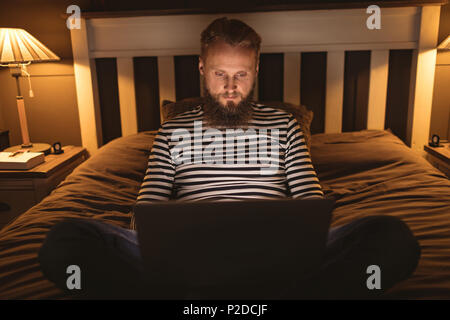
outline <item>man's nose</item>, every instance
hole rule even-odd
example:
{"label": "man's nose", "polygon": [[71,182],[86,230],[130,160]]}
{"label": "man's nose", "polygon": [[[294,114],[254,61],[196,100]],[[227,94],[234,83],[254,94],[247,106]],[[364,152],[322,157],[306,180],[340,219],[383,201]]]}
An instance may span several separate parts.
{"label": "man's nose", "polygon": [[235,79],[232,77],[228,78],[227,77],[224,88],[226,90],[234,90],[238,87],[237,86],[235,82]]}

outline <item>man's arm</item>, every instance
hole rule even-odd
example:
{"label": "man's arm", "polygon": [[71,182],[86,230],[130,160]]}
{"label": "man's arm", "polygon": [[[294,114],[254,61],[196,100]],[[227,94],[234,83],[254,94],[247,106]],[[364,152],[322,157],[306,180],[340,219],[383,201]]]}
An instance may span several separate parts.
{"label": "man's arm", "polygon": [[297,121],[293,116],[291,116],[288,124],[287,135],[287,144],[285,154],[285,161],[287,181],[292,198],[323,198],[324,195],[311,161],[309,152],[306,145],[303,134]]}
{"label": "man's arm", "polygon": [[[160,129],[156,135],[148,161],[148,165],[136,202],[141,203],[145,202],[150,203],[157,201],[165,201],[169,200],[173,190],[175,171],[175,167],[171,157],[167,136]],[[134,215],[132,215],[131,226],[132,229],[136,229]]]}

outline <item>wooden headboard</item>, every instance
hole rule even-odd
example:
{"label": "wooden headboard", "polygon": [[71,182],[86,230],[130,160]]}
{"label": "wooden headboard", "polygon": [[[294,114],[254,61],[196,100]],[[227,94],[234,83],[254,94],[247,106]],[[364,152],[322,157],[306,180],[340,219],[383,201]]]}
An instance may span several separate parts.
{"label": "wooden headboard", "polygon": [[92,155],[102,144],[102,118],[99,108],[99,92],[96,66],[102,58],[114,58],[120,115],[120,135],[124,136],[138,132],[138,116],[136,100],[136,76],[135,63],[137,57],[153,57],[158,64],[153,76],[157,80],[159,100],[176,100],[176,86],[174,57],[198,55],[200,51],[200,33],[213,19],[224,16],[240,19],[254,28],[263,38],[261,54],[281,53],[283,61],[282,82],[282,100],[299,105],[301,98],[301,55],[306,52],[326,52],[326,85],[324,91],[324,133],[342,133],[344,90],[344,77],[346,53],[361,50],[370,51],[369,87],[365,122],[367,129],[385,129],[385,123],[390,51],[398,49],[412,50],[408,104],[406,112],[407,143],[414,149],[420,152],[428,141],[436,56],[436,44],[438,32],[440,8],[439,4],[419,7],[397,7],[381,8],[381,29],[370,30],[365,24],[369,15],[365,9],[347,9],[282,11],[224,14],[199,14],[120,17],[86,17],[81,19],[81,29],[72,29],[71,33],[77,94],[82,139],[82,143]]}

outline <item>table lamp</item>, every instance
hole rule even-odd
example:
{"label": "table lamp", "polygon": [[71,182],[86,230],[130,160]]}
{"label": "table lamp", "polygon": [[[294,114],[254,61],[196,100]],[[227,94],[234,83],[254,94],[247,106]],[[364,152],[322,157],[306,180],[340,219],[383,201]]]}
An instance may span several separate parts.
{"label": "table lamp", "polygon": [[[24,101],[23,97],[21,94],[19,77],[24,74],[30,77],[26,70],[26,66],[32,62],[57,61],[61,59],[25,30],[13,28],[0,28],[0,66],[9,67],[12,76],[16,78],[17,91],[17,95],[16,99],[19,117],[22,136],[22,145],[14,146],[3,150],[9,152],[14,152],[21,149],[32,152],[44,152],[44,154],[50,153],[51,147],[49,144],[41,143],[31,143],[29,137]],[[30,86],[30,96],[32,97],[32,91]]]}

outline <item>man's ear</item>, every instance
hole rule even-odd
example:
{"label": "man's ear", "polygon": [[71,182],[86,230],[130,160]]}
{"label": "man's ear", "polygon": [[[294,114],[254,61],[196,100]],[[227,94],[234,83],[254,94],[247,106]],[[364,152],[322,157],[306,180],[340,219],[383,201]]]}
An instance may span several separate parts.
{"label": "man's ear", "polygon": [[198,64],[200,74],[204,76],[204,63],[202,58],[200,56],[199,58],[199,66]]}

